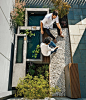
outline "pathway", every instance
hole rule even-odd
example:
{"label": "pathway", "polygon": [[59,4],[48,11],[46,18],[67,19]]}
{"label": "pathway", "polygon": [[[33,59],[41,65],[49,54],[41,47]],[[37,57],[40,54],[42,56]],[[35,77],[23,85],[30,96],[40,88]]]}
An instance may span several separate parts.
{"label": "pathway", "polygon": [[73,63],[78,63],[79,76],[80,84],[81,96],[82,98],[86,98],[86,0],[83,1],[85,2],[79,3],[77,4],[72,6],[68,15],[69,30],[70,38],[71,45],[72,59]]}
{"label": "pathway", "polygon": [[57,30],[56,29],[52,30],[51,31],[54,36],[58,38],[56,38],[57,40],[57,41],[56,45],[61,48],[62,48],[62,50],[58,50],[56,53],[51,55],[50,58],[50,85],[51,87],[56,86],[58,86],[61,90],[61,92],[59,93],[55,93],[54,96],[65,96],[65,78],[64,67],[70,63],[71,63],[70,48],[69,36],[68,29],[67,28],[63,28],[62,31],[63,31],[63,35],[66,37],[62,38],[58,36],[57,35]]}

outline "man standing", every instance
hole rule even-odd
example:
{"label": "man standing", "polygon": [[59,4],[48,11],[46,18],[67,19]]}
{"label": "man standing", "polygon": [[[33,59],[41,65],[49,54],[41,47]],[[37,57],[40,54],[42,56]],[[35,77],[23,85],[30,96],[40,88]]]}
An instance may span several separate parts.
{"label": "man standing", "polygon": [[[62,30],[60,24],[59,25],[58,15],[57,11],[52,12],[54,13],[47,14],[43,20],[41,22],[41,34],[44,34],[44,30],[52,39],[53,37],[54,42],[56,43],[57,42],[54,36],[51,34],[49,29],[52,28],[57,28],[58,34],[60,36],[63,38],[65,37],[62,35]],[[56,25],[52,23],[56,22]]]}

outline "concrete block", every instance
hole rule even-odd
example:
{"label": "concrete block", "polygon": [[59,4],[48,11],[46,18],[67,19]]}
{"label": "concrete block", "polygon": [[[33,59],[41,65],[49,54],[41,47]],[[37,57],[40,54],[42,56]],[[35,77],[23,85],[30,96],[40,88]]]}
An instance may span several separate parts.
{"label": "concrete block", "polygon": [[81,61],[84,63],[86,63],[86,50],[80,50],[81,57]]}
{"label": "concrete block", "polygon": [[71,34],[70,39],[71,43],[75,43],[74,38],[73,34],[72,36]]}
{"label": "concrete block", "polygon": [[85,15],[86,15],[86,9],[82,9],[82,14]]}
{"label": "concrete block", "polygon": [[86,29],[86,24],[85,27]]}
{"label": "concrete block", "polygon": [[76,35],[78,36],[74,35],[74,43],[78,43],[78,45],[81,39],[83,37],[79,35]]}
{"label": "concrete block", "polygon": [[73,11],[69,11],[68,18],[69,20],[73,20],[74,18],[74,16]]}
{"label": "concrete block", "polygon": [[73,8],[78,8],[78,5],[73,5]]}
{"label": "concrete block", "polygon": [[86,18],[81,21],[82,23],[82,24],[86,25]]}
{"label": "concrete block", "polygon": [[81,61],[81,59],[80,54],[76,54],[78,55],[74,55],[73,58],[73,63],[80,63]]}
{"label": "concrete block", "polygon": [[82,29],[79,30],[81,36],[86,34],[83,33],[85,33],[85,29],[80,30]]}
{"label": "concrete block", "polygon": [[80,16],[78,15],[74,15],[74,20],[78,20],[76,19],[80,20]]}
{"label": "concrete block", "polygon": [[78,46],[78,44],[71,44],[71,48],[73,53],[75,53],[76,50]]}
{"label": "concrete block", "polygon": [[77,20],[72,20],[71,24],[72,22],[72,25],[78,24],[76,23],[80,22],[80,19],[75,19]]}
{"label": "concrete block", "polygon": [[82,25],[82,21],[78,21],[80,22],[76,23],[76,25]]}
{"label": "concrete block", "polygon": [[79,29],[81,29],[85,30],[85,25],[79,25]]}
{"label": "concrete block", "polygon": [[68,25],[72,25],[72,21],[68,19]]}
{"label": "concrete block", "polygon": [[86,8],[86,3],[81,4],[83,5],[78,5],[79,8]]}
{"label": "concrete block", "polygon": [[79,29],[78,25],[69,25],[69,34],[72,35],[80,35]]}
{"label": "concrete block", "polygon": [[86,64],[84,63],[78,63],[78,69],[79,71],[84,70],[86,70]]}
{"label": "concrete block", "polygon": [[86,45],[84,44],[79,44],[79,49],[86,49]]}
{"label": "concrete block", "polygon": [[80,9],[74,9],[73,12],[74,10],[74,15],[82,15],[82,10]]}

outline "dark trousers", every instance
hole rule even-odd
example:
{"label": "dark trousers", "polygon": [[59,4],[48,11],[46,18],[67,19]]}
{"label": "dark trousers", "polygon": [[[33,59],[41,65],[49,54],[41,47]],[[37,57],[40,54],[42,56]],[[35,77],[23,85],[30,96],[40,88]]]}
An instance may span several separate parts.
{"label": "dark trousers", "polygon": [[[49,29],[45,28],[42,29],[45,31],[51,38],[53,38],[54,41],[55,37],[51,34]],[[53,23],[53,28],[57,28],[57,32],[59,36],[60,34],[60,30],[55,23],[54,25]]]}

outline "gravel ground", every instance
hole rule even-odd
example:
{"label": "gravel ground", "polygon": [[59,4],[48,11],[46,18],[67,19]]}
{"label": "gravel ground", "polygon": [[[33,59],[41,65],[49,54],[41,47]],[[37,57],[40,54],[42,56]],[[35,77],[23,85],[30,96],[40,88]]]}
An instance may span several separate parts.
{"label": "gravel ground", "polygon": [[56,37],[57,41],[56,46],[60,47],[58,48],[63,48],[58,50],[57,51],[57,52],[51,55],[50,58],[50,86],[53,87],[58,86],[61,90],[61,92],[56,92],[58,93],[53,94],[53,96],[65,96],[65,91],[66,93],[65,86],[65,78],[64,67],[70,63],[71,63],[70,47],[69,37],[68,28],[63,28],[62,31],[64,33],[62,33],[64,36],[64,38],[61,38],[61,37],[57,35],[57,30],[56,29],[50,30],[52,34]]}

